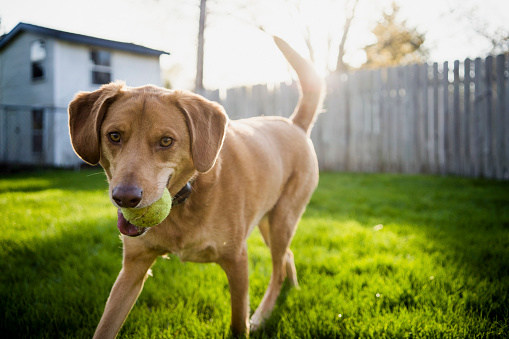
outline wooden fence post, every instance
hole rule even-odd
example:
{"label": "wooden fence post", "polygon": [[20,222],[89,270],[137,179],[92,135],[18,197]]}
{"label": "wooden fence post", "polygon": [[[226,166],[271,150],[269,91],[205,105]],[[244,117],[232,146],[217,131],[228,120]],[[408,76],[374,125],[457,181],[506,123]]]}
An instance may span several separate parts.
{"label": "wooden fence post", "polygon": [[485,142],[483,146],[483,172],[485,177],[493,177],[493,152],[495,148],[493,142],[493,135],[492,131],[494,127],[493,120],[493,111],[492,113],[493,105],[493,94],[492,90],[493,80],[493,60],[492,56],[488,56],[485,60],[485,101],[486,112],[484,129],[483,133],[485,136]]}
{"label": "wooden fence post", "polygon": [[378,172],[379,162],[379,147],[380,125],[380,103],[381,81],[380,77],[381,77],[379,70],[375,70],[370,73],[370,80],[371,84],[370,91],[370,103],[371,108],[370,131],[370,148],[371,152],[370,167],[370,172]]}
{"label": "wooden fence post", "polygon": [[471,86],[472,82],[471,75],[471,60],[467,58],[464,62],[464,112],[465,122],[464,129],[465,133],[464,137],[465,149],[464,175],[473,176],[474,174],[474,153],[473,149],[475,141],[474,137],[475,129],[474,125],[473,112],[471,92]]}
{"label": "wooden fence post", "polygon": [[482,59],[478,58],[474,62],[475,75],[474,82],[475,87],[474,106],[474,126],[473,141],[474,139],[473,148],[474,172],[474,177],[479,177],[482,173],[482,153],[484,142],[484,136],[481,134],[484,129],[484,112],[482,104],[484,93],[482,64]]}
{"label": "wooden fence post", "polygon": [[381,167],[383,172],[389,172],[391,167],[390,168],[391,161],[390,156],[391,156],[390,152],[391,120],[390,99],[391,88],[390,87],[390,81],[391,73],[389,69],[383,69],[382,77],[382,81],[381,124],[381,144],[382,148],[381,155]]}
{"label": "wooden fence post", "polygon": [[447,174],[451,173],[451,167],[450,160],[452,156],[451,129],[451,114],[449,102],[449,81],[448,76],[449,70],[448,63],[446,60],[443,64],[442,78],[443,94],[443,123],[442,128],[440,133],[443,147],[443,151],[441,159],[442,166],[441,173],[443,174]]}
{"label": "wooden fence post", "polygon": [[506,86],[505,75],[505,56],[502,54],[497,56],[496,63],[497,100],[495,124],[496,135],[495,140],[497,148],[495,155],[496,178],[503,179],[505,174],[507,175],[508,168],[506,167],[508,159],[507,154],[509,147],[509,140],[504,136],[509,136],[509,132],[505,123],[509,116],[507,113],[509,99],[506,95],[504,88]]}
{"label": "wooden fence post", "polygon": [[462,147],[460,136],[461,127],[460,106],[460,88],[459,61],[456,60],[454,63],[453,98],[453,112],[452,116],[453,120],[452,128],[451,130],[452,136],[451,138],[454,144],[454,148],[451,157],[453,164],[452,169],[452,173],[456,175],[460,175],[460,165],[461,159],[464,154]]}

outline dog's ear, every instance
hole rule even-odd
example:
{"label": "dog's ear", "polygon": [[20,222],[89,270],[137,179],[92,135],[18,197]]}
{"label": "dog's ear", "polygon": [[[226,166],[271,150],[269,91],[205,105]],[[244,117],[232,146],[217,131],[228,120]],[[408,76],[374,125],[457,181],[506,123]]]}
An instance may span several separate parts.
{"label": "dog's ear", "polygon": [[228,118],[222,106],[217,103],[208,100],[198,95],[188,92],[177,92],[177,104],[185,116],[187,123],[190,136],[192,159],[196,170],[201,173],[209,171],[214,165],[216,161],[223,144]]}
{"label": "dog's ear", "polygon": [[98,90],[91,92],[79,92],[68,107],[69,119],[69,126],[71,141],[74,150],[79,157],[86,162],[92,165],[96,165],[100,159],[100,127],[107,109],[123,89],[125,85],[119,82],[104,85]]}

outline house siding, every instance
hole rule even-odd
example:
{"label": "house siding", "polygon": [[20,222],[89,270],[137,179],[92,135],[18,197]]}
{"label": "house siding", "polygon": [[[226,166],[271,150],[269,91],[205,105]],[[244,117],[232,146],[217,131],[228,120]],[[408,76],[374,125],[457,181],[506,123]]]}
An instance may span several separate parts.
{"label": "house siding", "polygon": [[[92,84],[91,74],[93,65],[90,59],[90,51],[92,47],[59,41],[55,41],[55,62],[58,66],[55,70],[54,82],[55,94],[54,101],[56,107],[66,107],[73,98],[76,93],[80,91],[93,91],[99,88],[101,85]],[[158,56],[149,56],[126,52],[104,49],[111,53],[111,69],[112,81],[118,80],[125,81],[127,85],[135,87],[150,84],[161,86],[162,82],[161,76],[160,65]]]}
{"label": "house siding", "polygon": [[[68,167],[84,163],[74,152],[70,142],[67,109],[69,103],[78,91],[94,91],[101,86],[92,84],[92,71],[93,65],[90,59],[91,46],[62,40],[32,32],[21,32],[0,50],[0,163],[38,164]],[[158,55],[147,55],[127,51],[103,48],[111,53],[111,77],[113,81],[118,80],[125,81],[128,86],[139,86],[147,84],[161,85],[162,82]],[[44,62],[44,79],[32,80],[30,54],[31,43],[40,39],[45,41],[46,51],[46,58]],[[44,109],[42,131],[34,131],[32,109]],[[37,133],[42,134],[42,152],[34,152],[34,137]]]}
{"label": "house siding", "polygon": [[[162,84],[159,57],[155,56],[139,55],[131,53],[121,52],[116,52],[112,55],[113,75],[113,79],[125,81],[127,85],[134,87],[150,84],[161,86]],[[133,67],[133,65],[138,65],[140,66]]]}
{"label": "house siding", "polygon": [[[92,73],[93,65],[90,59],[90,52],[93,47],[61,41],[55,41],[55,47],[54,52],[56,65],[54,79],[54,100],[56,111],[54,118],[55,164],[61,166],[77,165],[83,161],[75,155],[70,143],[68,129],[68,119],[66,109],[69,103],[79,91],[94,91],[101,86],[92,83]],[[111,71],[112,81],[118,80],[123,81],[130,86],[141,86],[149,83],[157,85],[161,85],[159,56],[149,56],[126,52],[107,49],[102,49],[111,52]]]}
{"label": "house siding", "polygon": [[[46,106],[52,104],[53,92],[54,55],[53,50],[54,41],[43,36],[29,33],[19,35],[15,40],[11,42],[10,46],[2,51],[1,62],[1,82],[2,90],[0,96],[0,102],[5,105],[37,105]],[[43,39],[46,43],[45,75],[43,79],[36,80],[32,80],[31,75],[30,48],[32,42]]]}
{"label": "house siding", "polygon": [[[52,163],[53,152],[33,152],[32,108],[52,107],[53,89],[52,85],[54,65],[53,41],[38,34],[26,33],[19,36],[11,42],[10,46],[2,51],[0,62],[0,105],[5,108],[0,111],[0,130],[4,136],[0,141],[0,160],[8,162],[12,161],[23,164]],[[44,61],[45,74],[43,79],[32,80],[31,72],[30,49],[32,42],[43,39],[46,44],[46,57]],[[42,132],[43,142],[45,149],[50,149],[52,145],[48,132]],[[48,127],[52,124],[49,114],[44,114],[43,126]]]}

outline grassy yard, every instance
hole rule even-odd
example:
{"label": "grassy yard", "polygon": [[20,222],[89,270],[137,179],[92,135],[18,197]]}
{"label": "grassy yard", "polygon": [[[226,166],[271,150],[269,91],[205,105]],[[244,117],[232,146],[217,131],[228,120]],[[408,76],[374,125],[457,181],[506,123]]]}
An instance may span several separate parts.
{"label": "grassy yard", "polygon": [[[274,312],[263,331],[253,334],[252,338],[308,338],[405,337],[486,338],[509,337],[509,183],[442,177],[322,173],[319,186],[305,214],[292,244],[299,276],[301,291],[285,287]],[[0,180],[0,332],[4,338],[90,338],[98,322],[111,287],[121,267],[121,244],[116,227],[116,213],[107,196],[105,176],[97,170],[78,172],[57,171],[3,176]],[[143,291],[120,333],[120,338],[227,338],[230,315],[228,286],[225,274],[216,264],[181,263],[175,256],[157,261]],[[255,309],[262,297],[270,276],[270,254],[256,231],[249,240],[251,310]]]}

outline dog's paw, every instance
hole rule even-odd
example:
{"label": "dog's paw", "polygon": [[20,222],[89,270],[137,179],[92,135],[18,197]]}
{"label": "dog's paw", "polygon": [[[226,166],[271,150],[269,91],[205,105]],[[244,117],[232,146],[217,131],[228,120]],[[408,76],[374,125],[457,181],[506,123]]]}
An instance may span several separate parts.
{"label": "dog's paw", "polygon": [[250,332],[255,332],[262,328],[263,327],[262,318],[261,320],[255,313],[250,320]]}

